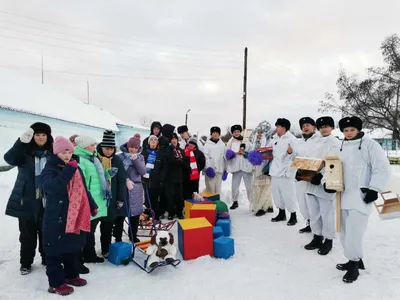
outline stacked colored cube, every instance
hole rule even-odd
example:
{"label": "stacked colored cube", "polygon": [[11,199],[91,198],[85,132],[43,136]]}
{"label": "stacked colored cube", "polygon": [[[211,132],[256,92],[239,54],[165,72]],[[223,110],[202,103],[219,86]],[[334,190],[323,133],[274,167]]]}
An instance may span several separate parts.
{"label": "stacked colored cube", "polygon": [[221,236],[225,236],[224,235],[222,228],[218,226],[214,226],[213,229],[213,238],[215,239]]}
{"label": "stacked colored cube", "polygon": [[190,218],[190,211],[193,205],[196,204],[213,204],[213,202],[211,201],[198,201],[191,199],[189,200],[185,200],[184,207],[184,215],[186,219]]}
{"label": "stacked colored cube", "polygon": [[222,236],[214,240],[214,256],[218,258],[222,258],[226,259],[230,257],[235,254],[234,247],[234,240],[231,238]]}
{"label": "stacked colored cube", "polygon": [[201,218],[194,218],[179,220],[178,223],[178,247],[181,253],[184,260],[195,259],[202,256],[208,255],[212,256],[214,252],[213,249],[213,228],[209,221],[203,217]]}
{"label": "stacked colored cube", "polygon": [[204,192],[200,194],[202,195],[201,196],[205,199],[212,201],[220,200],[220,195],[218,194],[208,192]]}
{"label": "stacked colored cube", "polygon": [[193,204],[190,210],[190,218],[195,218],[204,217],[209,221],[212,226],[216,226],[216,205],[214,204]]}
{"label": "stacked colored cube", "polygon": [[231,234],[231,220],[229,219],[220,219],[216,222],[216,226],[218,226],[222,228],[225,237],[226,236],[230,236]]}
{"label": "stacked colored cube", "polygon": [[124,242],[117,242],[113,244],[110,244],[109,249],[109,253],[108,260],[112,263],[116,265],[120,265],[125,261],[130,261],[132,256],[132,244]]}

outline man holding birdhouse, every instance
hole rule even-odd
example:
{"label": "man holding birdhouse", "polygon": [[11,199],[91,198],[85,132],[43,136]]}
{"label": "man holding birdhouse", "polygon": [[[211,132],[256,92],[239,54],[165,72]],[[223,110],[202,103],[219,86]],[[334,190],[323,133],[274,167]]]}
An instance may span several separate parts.
{"label": "man holding birdhouse", "polygon": [[290,166],[297,154],[297,138],[289,131],[291,125],[290,121],[284,118],[278,118],[275,124],[276,128],[276,134],[272,140],[273,154],[273,158],[270,169],[270,174],[272,181],[272,193],[275,204],[279,210],[279,214],[270,221],[275,222],[286,221],[286,215],[285,208],[292,214],[287,224],[289,226],[294,226],[297,222],[296,212],[297,208],[295,186],[294,182],[296,170]]}
{"label": "man holding birdhouse", "polygon": [[[304,247],[307,250],[313,250],[318,249],[318,254],[322,255],[326,255],[331,251],[333,240],[335,236],[335,194],[326,192],[321,182],[325,172],[325,167],[312,177],[310,183],[307,188],[306,195],[307,202],[310,215],[310,223],[312,231],[314,235],[312,241]],[[317,141],[312,150],[310,149],[312,157],[323,159],[328,156],[339,155],[341,142],[336,137],[331,134],[334,127],[334,119],[328,116],[317,118],[316,126],[322,136]]]}

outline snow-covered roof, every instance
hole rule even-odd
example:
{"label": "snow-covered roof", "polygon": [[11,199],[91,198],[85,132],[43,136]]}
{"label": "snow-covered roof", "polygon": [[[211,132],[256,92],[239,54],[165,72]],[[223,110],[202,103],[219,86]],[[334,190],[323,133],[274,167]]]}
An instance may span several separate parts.
{"label": "snow-covered roof", "polygon": [[148,127],[140,125],[130,123],[120,120],[121,119],[116,119],[116,123],[120,125],[132,127],[139,129],[141,129],[150,131],[150,127]]}
{"label": "snow-covered roof", "polygon": [[12,110],[49,117],[71,122],[82,124],[115,131],[119,130],[116,124],[116,118],[110,113],[95,106],[86,104],[78,99],[55,90],[46,85],[42,85],[8,70],[0,69],[0,107]]}
{"label": "snow-covered roof", "polygon": [[363,129],[363,132],[367,135],[373,139],[391,139],[392,137],[392,131],[384,128],[377,128],[372,130],[370,129]]}

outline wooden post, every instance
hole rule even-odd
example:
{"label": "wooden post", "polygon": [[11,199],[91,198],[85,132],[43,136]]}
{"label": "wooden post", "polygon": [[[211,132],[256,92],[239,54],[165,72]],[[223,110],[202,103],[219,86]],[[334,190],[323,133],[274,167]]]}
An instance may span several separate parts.
{"label": "wooden post", "polygon": [[336,230],[337,232],[341,232],[341,192],[337,192],[336,195]]}
{"label": "wooden post", "polygon": [[244,68],[243,87],[243,122],[242,126],[244,130],[247,126],[246,124],[247,106],[247,65],[248,53],[248,49],[246,46],[244,53]]}

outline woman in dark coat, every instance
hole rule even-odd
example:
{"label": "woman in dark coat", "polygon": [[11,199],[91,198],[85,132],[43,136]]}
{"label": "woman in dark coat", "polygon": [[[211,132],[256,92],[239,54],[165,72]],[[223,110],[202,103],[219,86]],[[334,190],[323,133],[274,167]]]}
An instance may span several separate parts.
{"label": "woman in dark coat", "polygon": [[79,259],[81,255],[81,250],[84,245],[86,237],[85,231],[90,232],[90,216],[97,214],[97,207],[86,187],[83,174],[79,168],[76,160],[71,160],[72,154],[74,150],[73,146],[68,139],[61,137],[57,137],[54,144],[54,153],[48,161],[41,175],[41,180],[46,200],[46,207],[43,219],[43,244],[46,256],[46,271],[49,281],[49,292],[64,295],[70,294],[75,290],[69,285],[78,286],[86,285],[86,281],[79,277]]}
{"label": "woman in dark coat", "polygon": [[25,275],[29,274],[34,260],[37,243],[39,238],[39,251],[42,257],[42,265],[46,264],[45,257],[42,246],[42,233],[41,226],[44,209],[42,188],[40,184],[40,174],[52,150],[53,144],[53,139],[51,135],[51,129],[49,125],[43,123],[37,122],[27,129],[4,156],[4,160],[10,165],[18,167],[18,173],[17,178],[6,208],[6,215],[18,218],[20,235],[19,238],[21,244],[20,253],[20,269],[21,275]]}

